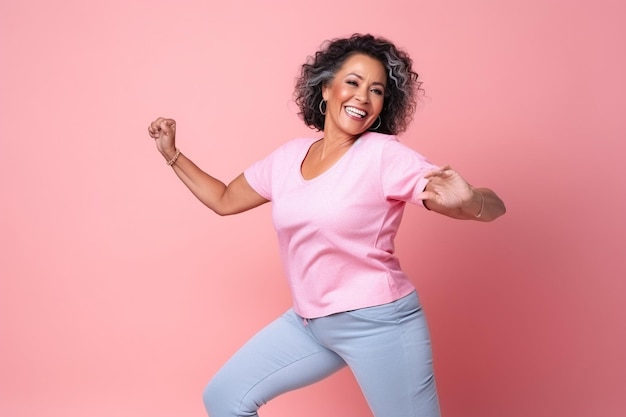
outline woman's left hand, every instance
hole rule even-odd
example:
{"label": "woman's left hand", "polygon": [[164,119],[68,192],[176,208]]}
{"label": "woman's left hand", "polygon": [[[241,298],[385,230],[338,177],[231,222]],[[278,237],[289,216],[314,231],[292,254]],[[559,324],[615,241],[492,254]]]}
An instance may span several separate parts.
{"label": "woman's left hand", "polygon": [[475,220],[486,222],[492,221],[504,214],[506,209],[501,199],[490,188],[476,188],[469,184],[463,177],[447,165],[427,173],[424,177],[429,181],[424,190],[417,197],[423,200],[426,207],[431,210],[456,219]]}
{"label": "woman's left hand", "polygon": [[425,189],[418,197],[424,200],[431,201],[437,205],[451,209],[459,208],[470,201],[474,195],[474,191],[471,185],[459,174],[449,166],[447,165],[432,171],[423,176],[429,181]]}

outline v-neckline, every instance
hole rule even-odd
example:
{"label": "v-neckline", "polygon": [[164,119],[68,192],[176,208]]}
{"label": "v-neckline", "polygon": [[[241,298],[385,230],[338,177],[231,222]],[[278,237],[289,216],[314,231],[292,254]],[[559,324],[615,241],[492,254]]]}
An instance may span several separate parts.
{"label": "v-neckline", "polygon": [[300,163],[298,169],[299,175],[302,180],[306,182],[310,182],[324,176],[331,171],[343,161],[351,153],[353,148],[357,145],[360,140],[360,137],[353,142],[343,155],[340,156],[337,160],[324,170],[318,174],[310,178],[306,178],[303,173],[303,168],[304,162],[311,151],[311,148],[318,142],[323,139],[314,139],[308,146],[305,153],[300,159]]}

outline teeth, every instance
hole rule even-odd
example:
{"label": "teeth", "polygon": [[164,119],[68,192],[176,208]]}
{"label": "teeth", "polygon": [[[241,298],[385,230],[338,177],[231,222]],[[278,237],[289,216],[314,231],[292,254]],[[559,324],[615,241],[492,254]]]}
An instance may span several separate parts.
{"label": "teeth", "polygon": [[346,107],[346,111],[350,114],[357,117],[361,117],[361,118],[365,117],[367,113],[365,111],[358,109],[354,107]]}

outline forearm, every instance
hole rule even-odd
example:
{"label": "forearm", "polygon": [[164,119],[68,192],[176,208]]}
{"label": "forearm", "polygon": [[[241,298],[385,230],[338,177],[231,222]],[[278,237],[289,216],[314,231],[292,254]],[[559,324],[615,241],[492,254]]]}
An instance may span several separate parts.
{"label": "forearm", "polygon": [[[223,182],[209,175],[203,171],[188,158],[184,154],[180,153],[175,162],[171,167],[175,173],[196,198],[213,211],[220,214],[224,211],[221,206],[221,202],[227,187]],[[171,161],[174,155],[162,154],[167,161]]]}
{"label": "forearm", "polygon": [[269,201],[257,193],[248,183],[244,175],[240,174],[231,182],[227,185],[219,180],[207,174],[181,153],[176,158],[175,156],[170,157],[169,152],[163,155],[176,174],[192,193],[206,206],[219,215],[230,215],[240,213],[268,202]]}
{"label": "forearm", "polygon": [[473,188],[473,192],[471,198],[460,206],[455,208],[449,208],[439,204],[432,200],[425,201],[426,207],[431,210],[456,219],[467,220],[474,220],[486,222],[492,221],[504,214],[506,210],[505,206],[501,199],[491,189],[485,188]]}

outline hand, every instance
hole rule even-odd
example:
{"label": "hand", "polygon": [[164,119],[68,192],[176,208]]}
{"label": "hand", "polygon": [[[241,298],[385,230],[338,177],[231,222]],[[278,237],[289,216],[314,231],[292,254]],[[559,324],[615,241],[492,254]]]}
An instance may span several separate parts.
{"label": "hand", "polygon": [[472,186],[459,174],[447,165],[432,171],[423,176],[429,181],[424,191],[417,196],[421,199],[433,201],[437,205],[450,209],[459,208],[472,199],[474,192]]}
{"label": "hand", "polygon": [[168,160],[172,158],[176,151],[175,143],[176,125],[176,120],[159,117],[149,125],[148,130],[149,134],[155,141],[157,148],[162,155]]}

